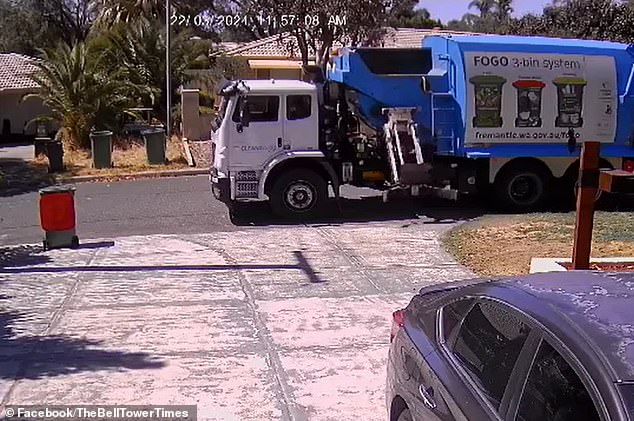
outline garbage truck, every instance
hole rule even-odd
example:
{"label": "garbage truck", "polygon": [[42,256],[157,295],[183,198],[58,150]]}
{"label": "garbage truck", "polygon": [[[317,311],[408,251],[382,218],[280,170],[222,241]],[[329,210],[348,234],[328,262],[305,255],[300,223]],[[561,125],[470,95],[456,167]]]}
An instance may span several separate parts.
{"label": "garbage truck", "polygon": [[601,167],[634,171],[634,46],[615,42],[494,35],[435,35],[424,38],[420,48],[344,48],[333,54],[324,72],[315,71],[311,80],[238,80],[226,83],[219,93],[222,99],[217,117],[212,124],[213,162],[210,176],[213,194],[233,209],[251,202],[267,201],[275,213],[291,218],[313,216],[328,208],[332,197],[338,198],[340,187],[345,184],[382,189],[385,198],[396,189],[417,195],[426,190],[453,200],[460,195],[485,194],[497,205],[519,211],[531,211],[547,205],[553,197],[574,197],[581,145],[585,140],[601,141]]}

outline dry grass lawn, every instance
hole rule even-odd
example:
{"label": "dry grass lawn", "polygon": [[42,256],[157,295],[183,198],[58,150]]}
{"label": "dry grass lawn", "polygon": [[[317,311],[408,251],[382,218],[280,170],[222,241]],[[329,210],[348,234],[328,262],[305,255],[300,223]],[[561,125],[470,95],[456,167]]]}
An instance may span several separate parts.
{"label": "dry grass lawn", "polygon": [[[449,232],[444,241],[450,252],[461,262],[481,276],[515,275],[528,274],[531,257],[571,257],[572,253],[575,213],[540,213],[524,215],[488,215],[462,225]],[[592,257],[627,257],[634,256],[634,212],[596,212],[594,227]]]}
{"label": "dry grass lawn", "polygon": [[[67,171],[60,176],[97,175],[101,175],[114,178],[127,176],[139,172],[151,170],[170,170],[188,167],[187,161],[184,155],[184,151],[182,141],[176,137],[172,137],[167,143],[166,156],[168,163],[165,165],[148,165],[147,160],[146,151],[143,141],[124,139],[115,139],[113,142],[113,168],[105,169],[98,169],[92,168],[92,163],[90,151],[76,150],[77,151],[64,150],[64,160]],[[41,157],[36,161],[42,161],[46,164],[46,157]]]}

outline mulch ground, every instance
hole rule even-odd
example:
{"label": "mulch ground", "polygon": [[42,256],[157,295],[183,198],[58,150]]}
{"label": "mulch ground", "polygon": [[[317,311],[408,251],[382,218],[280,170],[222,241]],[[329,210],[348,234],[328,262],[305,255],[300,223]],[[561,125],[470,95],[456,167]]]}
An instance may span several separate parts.
{"label": "mulch ground", "polygon": [[[633,262],[611,263],[590,263],[590,270],[611,271],[625,272],[634,271],[634,260]],[[572,263],[558,263],[564,267],[568,270],[572,270]]]}
{"label": "mulch ground", "polygon": [[189,145],[193,160],[196,168],[209,168],[212,163],[212,145],[211,141],[189,141]]}
{"label": "mulch ground", "polygon": [[[575,215],[573,211],[569,213],[539,213],[520,215],[488,215],[461,225],[450,231],[444,239],[447,249],[462,263],[481,276],[507,276],[527,274],[530,268],[530,262],[533,257],[560,258],[571,257],[572,253]],[[634,265],[634,212],[611,212],[599,211],[595,215],[592,250],[591,257],[631,257]]]}

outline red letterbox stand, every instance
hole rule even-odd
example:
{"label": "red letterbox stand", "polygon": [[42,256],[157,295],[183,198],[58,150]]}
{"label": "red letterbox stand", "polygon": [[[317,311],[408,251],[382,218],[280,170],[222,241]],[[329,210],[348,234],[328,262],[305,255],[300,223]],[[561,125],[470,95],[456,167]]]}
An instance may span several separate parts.
{"label": "red letterbox stand", "polygon": [[74,196],[75,188],[72,186],[65,186],[53,186],[40,190],[40,220],[42,229],[45,231],[45,238],[43,242],[44,250],[58,248],[77,248],[79,245],[79,240],[76,234],[76,218],[74,202]]}

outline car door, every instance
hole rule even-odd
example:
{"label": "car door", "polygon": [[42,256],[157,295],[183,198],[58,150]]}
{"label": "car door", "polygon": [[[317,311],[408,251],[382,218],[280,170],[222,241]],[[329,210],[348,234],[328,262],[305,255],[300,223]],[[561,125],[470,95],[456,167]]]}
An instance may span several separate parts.
{"label": "car door", "polygon": [[523,360],[534,334],[524,318],[513,309],[501,302],[482,298],[466,298],[473,300],[466,314],[462,319],[452,320],[449,314],[457,309],[457,314],[464,313],[464,302],[460,300],[442,307],[440,319],[440,349],[437,362],[432,367],[437,379],[433,380],[444,401],[456,419],[463,416],[470,420],[499,420],[504,419],[513,388],[509,382],[517,363]]}
{"label": "car door", "polygon": [[[445,369],[442,358],[437,351],[432,352],[426,351],[434,348],[435,338],[420,337],[425,334],[412,329],[410,335],[416,344],[404,349],[403,364],[407,373],[407,385],[408,397],[407,401],[414,420],[444,421],[465,420],[469,419],[464,413],[447,398],[451,393],[444,383],[446,377],[442,374]],[[445,313],[445,324],[450,328],[457,325],[464,317],[473,304],[474,299],[467,299],[459,302]],[[429,306],[428,298],[418,298],[421,302],[419,306],[414,306],[417,310],[421,307],[422,311],[415,311],[416,316],[422,323],[428,317],[424,308]],[[425,343],[431,338],[432,344],[428,345]],[[416,297],[411,303],[416,305]]]}
{"label": "car door", "polygon": [[[270,158],[282,151],[283,126],[281,108],[281,97],[277,95],[257,95],[253,94],[246,97],[246,106],[244,97],[239,98],[233,112],[232,119],[233,127],[231,131],[231,149],[230,162],[232,167],[239,167],[256,170],[261,169]],[[248,126],[243,125],[240,117],[241,109],[248,116]]]}
{"label": "car door", "polygon": [[514,402],[509,408],[508,419],[518,421],[605,421],[610,418],[601,412],[600,396],[590,392],[589,386],[593,381],[574,367],[578,364],[572,363],[570,356],[566,356],[545,339],[540,342],[527,375],[522,376],[525,380]]}

